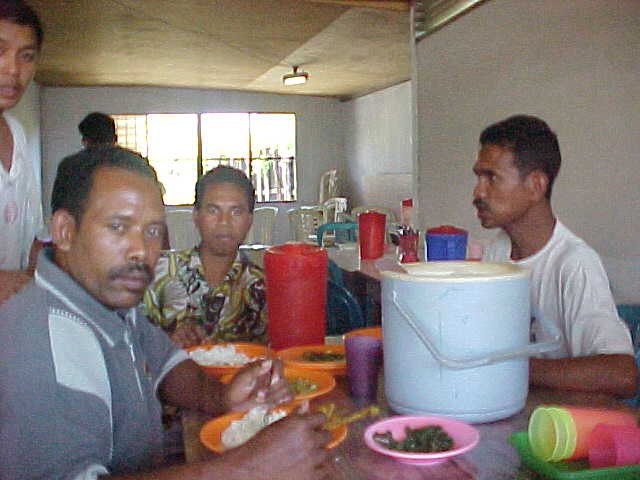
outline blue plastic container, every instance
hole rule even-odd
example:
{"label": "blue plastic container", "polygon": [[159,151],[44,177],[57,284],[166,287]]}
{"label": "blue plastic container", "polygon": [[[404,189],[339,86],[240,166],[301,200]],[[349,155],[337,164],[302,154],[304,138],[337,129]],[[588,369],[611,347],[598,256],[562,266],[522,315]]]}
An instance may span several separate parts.
{"label": "blue plastic container", "polygon": [[468,232],[449,225],[445,225],[427,230],[425,237],[425,249],[427,253],[427,261],[453,260],[465,260],[466,255]]}

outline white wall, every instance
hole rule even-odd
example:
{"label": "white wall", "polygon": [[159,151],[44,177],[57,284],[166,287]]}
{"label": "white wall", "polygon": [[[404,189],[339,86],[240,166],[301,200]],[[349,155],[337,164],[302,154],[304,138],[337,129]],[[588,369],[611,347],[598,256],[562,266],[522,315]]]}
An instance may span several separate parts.
{"label": "white wall", "polygon": [[42,92],[42,115],[45,204],[48,204],[57,166],[61,159],[81,148],[77,125],[88,112],[95,111],[110,113],[171,113],[260,111],[293,112],[297,114],[297,167],[299,198],[297,203],[276,203],[280,209],[276,231],[276,242],[288,241],[288,223],[285,210],[299,204],[317,204],[319,178],[323,172],[331,168],[344,169],[343,139],[344,131],[344,105],[337,100],[317,97],[260,94],[229,91],[159,88],[97,87],[43,87]]}
{"label": "white wall", "polygon": [[556,214],[576,233],[581,236],[604,257],[614,292],[618,299],[640,299],[640,66],[640,0],[567,0],[493,0],[485,3],[419,43],[417,47],[418,75],[417,79],[420,194],[421,210],[420,220],[424,226],[452,223],[469,229],[473,235],[487,238],[490,234],[480,228],[471,204],[474,179],[471,168],[476,156],[478,135],[485,126],[516,113],[534,114],[546,120],[558,135],[563,156],[563,164],[554,190],[553,203]]}
{"label": "white wall", "polygon": [[40,116],[40,98],[39,100],[40,89],[39,85],[32,81],[20,101],[10,112],[19,120],[24,128],[28,145],[28,153],[33,162],[34,167],[37,173],[37,178],[40,179],[41,175],[41,139]]}
{"label": "white wall", "polygon": [[413,170],[411,135],[412,129],[411,94],[411,82],[404,83],[355,99],[347,103],[345,115],[346,124],[345,147],[347,182],[346,189],[353,206],[368,204],[387,206],[399,211],[399,204],[401,200],[412,196],[411,183],[411,174]]}

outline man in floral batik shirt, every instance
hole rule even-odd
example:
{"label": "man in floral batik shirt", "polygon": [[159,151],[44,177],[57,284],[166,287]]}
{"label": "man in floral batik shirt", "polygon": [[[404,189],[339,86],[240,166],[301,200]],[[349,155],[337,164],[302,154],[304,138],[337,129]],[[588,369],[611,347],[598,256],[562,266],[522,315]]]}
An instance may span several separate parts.
{"label": "man in floral batik shirt", "polygon": [[179,251],[164,251],[157,265],[154,280],[144,296],[145,312],[152,321],[165,329],[175,343],[184,347],[215,341],[241,341],[266,342],[266,307],[263,271],[243,258],[238,259],[238,248],[252,225],[255,196],[253,185],[242,171],[231,167],[220,166],[211,170],[197,182],[193,218],[202,240],[199,246]]}

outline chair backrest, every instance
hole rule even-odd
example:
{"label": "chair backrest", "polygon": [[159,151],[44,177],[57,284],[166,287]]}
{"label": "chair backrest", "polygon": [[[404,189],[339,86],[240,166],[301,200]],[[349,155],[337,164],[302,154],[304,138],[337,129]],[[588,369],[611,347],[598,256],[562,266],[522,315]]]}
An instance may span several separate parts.
{"label": "chair backrest", "polygon": [[[630,330],[635,353],[636,363],[640,372],[640,304],[619,304],[617,308],[619,316],[626,322]],[[635,397],[630,402],[636,406],[640,406],[640,379],[639,377],[638,391]]]}
{"label": "chair backrest", "polygon": [[331,231],[335,232],[334,240],[341,235],[337,232],[341,231],[345,232],[344,239],[348,241],[355,241],[356,236],[358,229],[358,224],[354,222],[330,222],[321,225],[317,228],[316,239],[318,245],[323,246],[323,240],[327,231]]}
{"label": "chair backrest", "polygon": [[254,244],[269,245],[269,246],[273,245],[273,236],[275,228],[275,222],[278,212],[278,207],[272,206],[256,207],[253,212],[253,220],[252,225],[245,239],[244,243],[249,245]]}
{"label": "chair backrest", "polygon": [[200,240],[200,235],[193,221],[192,213],[192,209],[180,208],[182,209],[171,209],[166,211],[166,221],[168,229],[170,248],[178,250],[193,247],[199,244]]}
{"label": "chair backrest", "polygon": [[310,243],[316,243],[316,231],[319,225],[323,223],[323,212],[316,207],[303,207],[293,208],[287,211],[289,221],[290,231],[289,235],[290,239],[301,242]]}
{"label": "chair backrest", "polygon": [[321,207],[327,199],[337,196],[338,192],[337,185],[337,169],[332,169],[323,173],[320,178],[318,203]]}
{"label": "chair backrest", "polygon": [[348,203],[347,198],[343,197],[331,197],[321,204],[325,222],[335,222],[339,221],[339,217],[341,213],[347,212]]}
{"label": "chair backrest", "polygon": [[327,280],[326,328],[326,335],[340,335],[356,328],[361,328],[365,326],[364,316],[361,308],[354,296],[344,287],[339,285],[331,280]]}

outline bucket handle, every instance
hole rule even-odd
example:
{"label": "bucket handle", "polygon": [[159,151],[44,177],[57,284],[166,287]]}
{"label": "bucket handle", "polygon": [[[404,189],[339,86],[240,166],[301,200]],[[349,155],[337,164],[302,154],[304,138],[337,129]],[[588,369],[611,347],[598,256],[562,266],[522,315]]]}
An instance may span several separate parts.
{"label": "bucket handle", "polygon": [[420,340],[438,362],[447,367],[453,369],[463,369],[480,367],[488,364],[525,356],[527,357],[559,349],[561,335],[556,326],[539,315],[537,317],[545,331],[551,335],[552,339],[548,342],[533,343],[514,351],[508,349],[500,350],[488,355],[484,354],[478,357],[472,358],[456,358],[448,357],[438,350],[438,349],[418,326],[400,303],[396,291],[392,291],[392,296],[393,304],[417,335]]}

